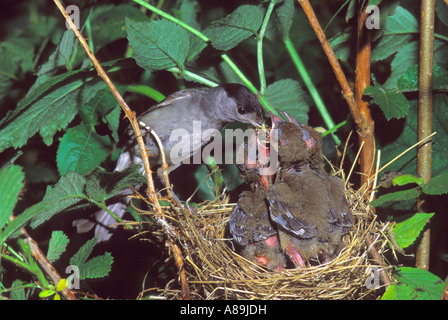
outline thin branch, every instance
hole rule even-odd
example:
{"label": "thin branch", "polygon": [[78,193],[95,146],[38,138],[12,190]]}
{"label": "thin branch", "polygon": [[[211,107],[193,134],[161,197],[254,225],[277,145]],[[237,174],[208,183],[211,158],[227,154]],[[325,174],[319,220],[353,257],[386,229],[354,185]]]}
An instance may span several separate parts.
{"label": "thin branch", "polygon": [[[435,0],[423,0],[421,6],[420,40],[419,83],[419,98],[418,121],[418,141],[432,132],[432,114],[433,92],[433,65],[434,59],[433,54],[434,32],[434,22]],[[432,141],[419,145],[417,157],[417,174],[422,178],[425,184],[431,179],[431,163]],[[424,233],[416,253],[416,267],[427,270],[429,268],[430,242],[430,229],[428,228]],[[424,202],[422,198],[418,198],[417,207],[419,212],[424,212],[423,206]]]}
{"label": "thin branch", "polygon": [[315,32],[320,43],[327,57],[335,75],[342,89],[342,93],[348,104],[351,113],[358,127],[362,127],[362,118],[355,101],[353,93],[349,85],[345,75],[339,63],[329,42],[326,37],[325,33],[320,25],[311,5],[308,0],[297,0],[302,7],[308,19],[310,24]]}
{"label": "thin branch", "polygon": [[[27,243],[30,247],[32,256],[39,264],[55,285],[56,286],[62,278],[54,267],[47,258],[45,254],[42,252],[37,243],[27,232],[23,227],[21,230],[21,234],[24,238],[25,243]],[[70,289],[66,288],[60,293],[68,300],[76,300],[74,293]]]}
{"label": "thin branch", "polygon": [[[360,170],[363,174],[361,176],[361,185],[365,184],[371,177],[374,173],[375,142],[374,131],[374,122],[371,116],[369,106],[369,102],[363,99],[363,95],[364,89],[370,85],[371,44],[371,32],[366,27],[366,22],[367,16],[366,7],[368,4],[367,2],[359,14],[358,18],[357,39],[356,73],[355,71],[356,83],[356,89],[355,93],[356,97],[356,103],[362,119],[362,126],[358,127],[359,143],[365,142],[363,151],[360,158]],[[367,187],[371,187],[370,183]],[[361,4],[362,1],[357,1]]]}
{"label": "thin branch", "polygon": [[[366,242],[369,248],[370,253],[373,258],[377,264],[381,266],[385,266],[386,264],[377,250],[372,240],[370,233],[369,232],[366,236]],[[391,284],[391,280],[388,273],[383,269],[380,269],[380,274],[386,286],[388,286]]]}

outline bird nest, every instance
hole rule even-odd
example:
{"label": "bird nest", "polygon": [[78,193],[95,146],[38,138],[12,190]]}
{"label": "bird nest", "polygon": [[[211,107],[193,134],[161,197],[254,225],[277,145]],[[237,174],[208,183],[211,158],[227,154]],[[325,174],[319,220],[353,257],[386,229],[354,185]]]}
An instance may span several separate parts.
{"label": "bird nest", "polygon": [[[311,265],[302,269],[284,269],[278,272],[264,268],[246,259],[234,251],[233,243],[228,231],[229,216],[234,204],[228,204],[225,199],[204,205],[197,212],[180,214],[170,211],[165,212],[164,221],[168,224],[164,229],[169,231],[171,239],[176,242],[181,251],[182,263],[177,265],[182,269],[184,286],[182,290],[167,288],[159,290],[163,299],[178,299],[185,298],[185,294],[192,299],[376,299],[382,290],[378,290],[379,281],[372,283],[372,270],[382,270],[389,273],[389,267],[379,264],[378,257],[382,257],[387,248],[388,241],[385,231],[386,226],[379,222],[361,192],[348,188],[346,194],[355,220],[353,228],[345,237],[346,246],[337,257],[328,263],[315,266]],[[375,254],[371,255],[373,249]]]}

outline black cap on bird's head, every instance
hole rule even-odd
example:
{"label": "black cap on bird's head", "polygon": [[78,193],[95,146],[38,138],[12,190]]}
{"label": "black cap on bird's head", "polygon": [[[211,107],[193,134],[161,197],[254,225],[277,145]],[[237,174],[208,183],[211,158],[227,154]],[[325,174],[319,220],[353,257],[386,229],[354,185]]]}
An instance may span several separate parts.
{"label": "black cap on bird's head", "polygon": [[219,113],[220,118],[224,119],[228,122],[238,122],[247,123],[259,127],[261,126],[263,121],[262,112],[262,108],[256,96],[246,87],[242,85],[233,83],[223,84],[211,89],[209,92],[209,97],[203,102],[207,103],[211,101],[216,101],[217,104],[214,109],[214,112]]}
{"label": "black cap on bird's head", "polygon": [[281,163],[296,163],[302,161],[307,161],[314,165],[319,166],[322,162],[322,153],[321,149],[322,145],[322,140],[320,134],[311,127],[298,123],[293,117],[286,113],[285,114],[289,121],[290,122],[284,121],[278,116],[272,113],[271,114],[272,124],[270,138],[271,147],[277,150]]}

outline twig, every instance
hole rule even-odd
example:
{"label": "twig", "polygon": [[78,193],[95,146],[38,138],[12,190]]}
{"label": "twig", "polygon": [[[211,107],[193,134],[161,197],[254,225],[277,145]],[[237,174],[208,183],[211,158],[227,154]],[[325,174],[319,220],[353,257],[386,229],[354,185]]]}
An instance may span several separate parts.
{"label": "twig", "polygon": [[[435,0],[423,0],[421,6],[420,48],[419,75],[419,98],[418,121],[418,141],[432,132],[432,114],[433,92],[433,64],[434,20]],[[431,179],[431,162],[432,142],[428,141],[423,144],[419,145],[417,157],[417,174],[422,178],[425,184]],[[416,267],[427,270],[429,266],[430,238],[430,230],[428,227],[425,231],[416,252]],[[424,202],[420,197],[417,202],[417,208],[419,212],[424,212],[423,206]]]}
{"label": "twig", "polygon": [[[360,159],[360,170],[363,174],[361,177],[361,185],[369,181],[374,172],[375,139],[374,134],[374,122],[371,116],[369,106],[369,102],[363,99],[363,95],[364,89],[370,85],[371,39],[371,32],[366,27],[367,14],[366,9],[368,4],[367,1],[358,16],[357,41],[356,72],[355,71],[356,83],[356,88],[355,92],[356,96],[356,104],[362,118],[361,126],[358,127],[359,143],[365,143]],[[367,185],[367,191],[371,185],[371,184]],[[360,4],[362,1],[358,1]]]}
{"label": "twig", "polygon": [[339,63],[330,44],[327,39],[325,34],[322,29],[316,16],[311,5],[308,0],[297,0],[302,7],[312,27],[316,34],[327,57],[335,75],[342,89],[344,97],[348,104],[351,113],[354,118],[357,125],[361,127],[362,122],[362,118],[355,101],[353,93]]}
{"label": "twig", "polygon": [[448,300],[448,280],[445,286],[441,296],[441,300]]}
{"label": "twig", "polygon": [[179,275],[181,286],[182,292],[182,296],[184,300],[190,300],[190,294],[189,287],[185,270],[182,255],[182,253],[178,246],[170,241],[168,241],[167,244],[172,250],[175,258],[175,262],[177,267],[179,271]]}
{"label": "twig", "polygon": [[[368,233],[366,235],[366,242],[369,248],[370,253],[372,257],[378,265],[382,266],[386,265],[380,254],[378,252],[372,240],[371,235],[372,234]],[[391,284],[391,280],[388,274],[384,269],[380,269],[380,274],[386,286],[388,286]]]}
{"label": "twig", "polygon": [[[21,234],[24,238],[25,243],[29,244],[31,251],[31,253],[34,258],[39,264],[52,281],[55,286],[59,283],[62,278],[54,267],[47,258],[45,254],[42,252],[37,243],[28,233],[23,227],[21,230]],[[68,300],[76,300],[74,293],[70,289],[66,288],[60,293]]]}
{"label": "twig", "polygon": [[[344,73],[324,32],[317,18],[309,1],[307,0],[298,0],[304,11],[327,57],[335,75],[342,89],[343,96],[347,102],[350,112],[355,122],[360,142],[365,144],[361,156],[361,171],[362,175],[361,182],[366,181],[370,176],[374,162],[374,148],[375,150],[373,131],[373,122],[370,116],[368,105],[363,104],[359,107]],[[367,83],[366,79],[370,66],[370,50],[369,45],[366,46],[360,46],[359,48],[365,50],[360,52],[357,58],[357,71],[361,72],[359,79],[359,84],[356,96],[362,98],[362,92]],[[359,18],[360,27],[362,24],[362,20],[366,18],[364,11]]]}

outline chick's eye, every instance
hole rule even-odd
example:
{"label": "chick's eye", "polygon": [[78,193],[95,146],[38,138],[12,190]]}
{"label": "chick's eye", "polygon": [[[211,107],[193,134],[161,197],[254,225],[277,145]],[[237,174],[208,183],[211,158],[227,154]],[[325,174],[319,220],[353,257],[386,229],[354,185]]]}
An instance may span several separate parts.
{"label": "chick's eye", "polygon": [[243,115],[246,114],[246,109],[242,108],[238,108],[237,110],[239,114]]}

